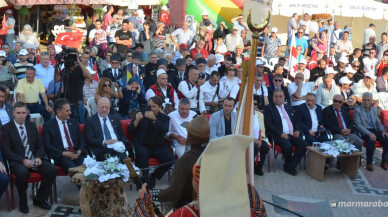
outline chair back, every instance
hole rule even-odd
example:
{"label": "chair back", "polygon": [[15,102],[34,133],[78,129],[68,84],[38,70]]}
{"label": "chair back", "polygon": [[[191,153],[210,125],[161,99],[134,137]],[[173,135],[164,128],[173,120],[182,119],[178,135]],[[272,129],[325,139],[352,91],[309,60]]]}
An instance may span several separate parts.
{"label": "chair back", "polygon": [[130,119],[128,120],[121,120],[120,122],[122,129],[124,133],[124,136],[128,139],[126,140],[131,140],[133,137],[133,135],[129,134],[128,131],[129,124],[130,124],[132,120]]}

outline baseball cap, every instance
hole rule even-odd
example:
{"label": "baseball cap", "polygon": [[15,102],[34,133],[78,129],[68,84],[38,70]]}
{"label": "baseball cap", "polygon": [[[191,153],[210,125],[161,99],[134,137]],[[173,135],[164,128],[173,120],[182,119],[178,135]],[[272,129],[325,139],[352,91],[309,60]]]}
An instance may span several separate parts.
{"label": "baseball cap", "polygon": [[375,24],[374,23],[370,23],[369,27],[373,27],[371,26],[375,27]]}
{"label": "baseball cap", "polygon": [[11,9],[9,9],[5,11],[5,13],[12,14],[13,13]]}
{"label": "baseball cap", "polygon": [[346,76],[344,77],[342,77],[339,81],[340,84],[350,84],[353,82]]}
{"label": "baseball cap", "polygon": [[29,53],[26,49],[22,49],[19,51],[19,55],[24,56],[29,54]]}
{"label": "baseball cap", "polygon": [[157,72],[157,77],[158,77],[163,74],[167,74],[165,70],[161,69],[158,69]]}
{"label": "baseball cap", "polygon": [[180,46],[180,49],[188,50],[188,47],[186,43],[181,43],[183,44],[180,44],[179,48]]}
{"label": "baseball cap", "polygon": [[348,59],[344,56],[341,56],[339,60],[339,62],[345,63],[345,64],[349,63]]}
{"label": "baseball cap", "polygon": [[2,50],[0,52],[0,57],[6,57],[6,52]]}
{"label": "baseball cap", "polygon": [[201,16],[208,15],[208,13],[205,9],[201,14]]}
{"label": "baseball cap", "polygon": [[305,60],[304,58],[300,60],[299,63],[300,64],[307,64],[306,58]]}
{"label": "baseball cap", "polygon": [[272,27],[271,32],[276,33],[278,32],[278,28],[276,27]]}
{"label": "baseball cap", "polygon": [[237,25],[233,25],[233,30],[238,30],[238,26]]}
{"label": "baseball cap", "polygon": [[335,71],[332,67],[327,67],[325,70],[325,74],[336,74],[339,72]]}
{"label": "baseball cap", "polygon": [[345,68],[345,73],[349,73],[356,74],[354,73],[358,72],[351,67],[349,66]]}
{"label": "baseball cap", "polygon": [[374,80],[376,77],[377,76],[375,76],[373,71],[367,71],[369,72],[365,73],[365,77],[368,77]]}
{"label": "baseball cap", "polygon": [[265,63],[260,59],[258,60],[256,60],[256,66],[259,65],[265,65]]}

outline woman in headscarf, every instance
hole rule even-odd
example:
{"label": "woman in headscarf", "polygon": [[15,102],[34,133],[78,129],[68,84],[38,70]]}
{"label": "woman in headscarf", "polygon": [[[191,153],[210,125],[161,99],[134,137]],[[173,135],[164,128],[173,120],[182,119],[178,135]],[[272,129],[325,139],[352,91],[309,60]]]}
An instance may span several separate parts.
{"label": "woman in headscarf", "polygon": [[31,49],[30,48],[35,50],[38,49],[39,45],[39,43],[36,34],[32,31],[32,27],[28,24],[26,24],[23,29],[22,33],[19,35],[18,42],[21,42],[23,47],[23,48],[27,49]]}
{"label": "woman in headscarf", "polygon": [[141,111],[141,108],[147,105],[147,102],[144,95],[142,94],[140,85],[138,83],[135,77],[133,77],[129,79],[128,83],[124,89],[123,87],[123,98],[120,100],[119,105],[119,111],[125,120],[126,119],[131,119],[135,116],[137,112]]}

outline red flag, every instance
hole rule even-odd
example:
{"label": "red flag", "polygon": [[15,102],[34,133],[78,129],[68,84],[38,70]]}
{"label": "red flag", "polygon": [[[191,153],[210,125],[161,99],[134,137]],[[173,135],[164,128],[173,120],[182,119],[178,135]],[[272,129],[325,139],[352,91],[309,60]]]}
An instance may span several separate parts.
{"label": "red flag", "polygon": [[289,72],[292,77],[295,77],[295,75],[298,69],[297,53],[296,48],[296,43],[295,36],[296,35],[292,34],[290,54],[289,57]]}
{"label": "red flag", "polygon": [[93,81],[94,80],[97,82],[99,82],[99,76],[97,70],[98,72],[97,67],[97,65],[95,61],[94,63],[93,67],[93,71],[95,71],[96,72],[93,77]]}
{"label": "red flag", "polygon": [[[312,56],[309,62],[307,67],[310,71],[318,66],[317,54],[316,56],[316,54]],[[327,59],[329,59],[328,57]]]}
{"label": "red flag", "polygon": [[160,21],[165,23],[170,24],[170,16],[167,11],[163,10],[162,10],[160,18]]}
{"label": "red flag", "polygon": [[75,32],[65,32],[59,33],[55,41],[56,44],[59,44],[78,49],[81,43],[81,41],[83,36],[83,32],[79,31]]}
{"label": "red flag", "polygon": [[0,30],[0,35],[4,35],[8,34],[7,26],[6,24],[7,20],[6,19],[5,14],[4,14],[2,22],[2,28]]}

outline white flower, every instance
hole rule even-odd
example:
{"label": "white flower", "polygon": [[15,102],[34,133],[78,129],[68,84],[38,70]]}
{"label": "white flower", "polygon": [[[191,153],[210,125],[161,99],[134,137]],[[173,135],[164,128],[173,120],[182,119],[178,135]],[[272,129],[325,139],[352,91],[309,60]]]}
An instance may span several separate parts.
{"label": "white flower", "polygon": [[96,163],[96,161],[92,158],[89,156],[87,156],[84,160],[83,164],[86,165],[87,169],[89,167],[93,167]]}

